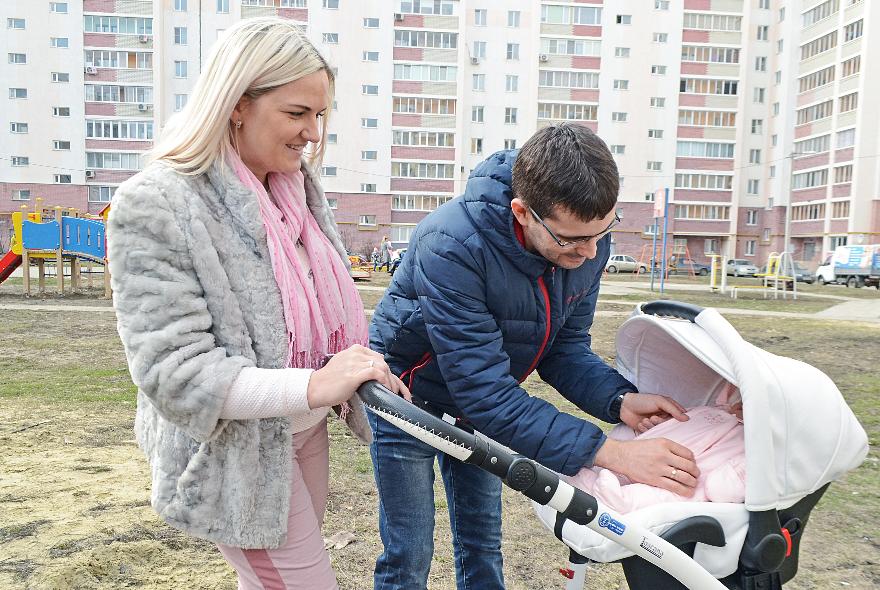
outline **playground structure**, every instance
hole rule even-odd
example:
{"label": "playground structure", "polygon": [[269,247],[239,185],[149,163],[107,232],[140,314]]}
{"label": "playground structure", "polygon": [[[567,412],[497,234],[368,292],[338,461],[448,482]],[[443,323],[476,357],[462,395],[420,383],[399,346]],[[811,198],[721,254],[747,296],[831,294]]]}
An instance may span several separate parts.
{"label": "playground structure", "polygon": [[[30,267],[33,262],[37,266],[39,292],[45,292],[47,261],[54,263],[58,294],[63,294],[65,289],[65,263],[69,263],[72,293],[81,290],[82,263],[86,263],[93,271],[95,263],[103,266],[104,296],[110,298],[110,274],[107,269],[105,226],[110,206],[105,207],[97,216],[86,215],[75,209],[66,209],[59,207],[43,208],[41,198],[37,198],[33,212],[23,205],[22,211],[12,213],[13,234],[11,248],[0,260],[0,284],[9,277],[16,268],[22,266],[23,289],[26,296],[31,296],[31,284]],[[89,272],[89,285],[92,280],[92,272]]]}
{"label": "playground structure", "polygon": [[[786,251],[781,253],[773,252],[769,254],[765,272],[756,274],[755,277],[761,279],[761,285],[737,286],[731,288],[731,297],[736,299],[740,293],[747,290],[761,292],[764,298],[772,294],[774,299],[778,299],[780,294],[784,300],[790,292],[793,300],[797,300],[797,281],[793,258],[791,253]],[[726,266],[726,259],[724,265]]]}

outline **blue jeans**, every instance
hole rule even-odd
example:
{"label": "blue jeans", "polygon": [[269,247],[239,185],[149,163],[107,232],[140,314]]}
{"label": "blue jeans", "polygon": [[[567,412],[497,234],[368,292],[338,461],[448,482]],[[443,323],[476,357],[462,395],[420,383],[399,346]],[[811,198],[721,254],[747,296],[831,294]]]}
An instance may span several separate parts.
{"label": "blue jeans", "polygon": [[384,551],[377,560],[374,578],[374,590],[418,590],[427,588],[427,581],[433,555],[433,533],[435,520],[434,485],[434,461],[436,456],[445,487],[452,535],[458,590],[503,590],[501,542],[501,480],[475,466],[453,459],[411,436],[372,413],[367,412],[374,438],[370,448],[379,495],[379,529]]}

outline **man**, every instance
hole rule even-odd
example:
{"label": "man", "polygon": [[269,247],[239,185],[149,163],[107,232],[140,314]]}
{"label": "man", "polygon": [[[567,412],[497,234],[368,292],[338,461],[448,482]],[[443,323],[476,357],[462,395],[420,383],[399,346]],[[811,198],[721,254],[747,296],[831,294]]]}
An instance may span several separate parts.
{"label": "man", "polygon": [[[636,393],[636,388],[590,350],[590,329],[604,265],[609,255],[610,231],[618,221],[615,212],[619,184],[617,168],[605,144],[586,127],[564,123],[538,131],[519,151],[498,152],[480,165],[469,178],[464,195],[433,212],[420,223],[411,240],[408,253],[374,315],[369,345],[384,355],[390,368],[409,386],[415,403],[468,421],[475,429],[563,474],[572,475],[585,466],[605,466],[638,481],[691,495],[699,472],[689,450],[668,440],[618,442],[607,439],[596,425],[561,412],[543,400],[529,396],[520,384],[536,369],[542,379],[583,410],[607,422],[623,421],[641,432],[671,416],[685,421],[682,407],[664,396]],[[371,414],[374,437],[371,452],[380,500],[380,532],[385,550],[377,561],[374,581],[376,590],[425,588],[433,551],[433,464],[436,457],[444,481],[453,538],[458,588],[503,589],[501,545],[501,481],[474,466],[451,459]]]}

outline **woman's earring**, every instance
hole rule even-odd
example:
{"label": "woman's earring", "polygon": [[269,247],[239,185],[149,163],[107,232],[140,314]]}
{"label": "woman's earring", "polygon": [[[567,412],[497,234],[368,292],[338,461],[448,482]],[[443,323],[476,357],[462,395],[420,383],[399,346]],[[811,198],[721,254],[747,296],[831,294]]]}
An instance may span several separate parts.
{"label": "woman's earring", "polygon": [[235,122],[235,127],[236,129],[240,129],[242,125],[242,122],[243,121],[239,120]]}

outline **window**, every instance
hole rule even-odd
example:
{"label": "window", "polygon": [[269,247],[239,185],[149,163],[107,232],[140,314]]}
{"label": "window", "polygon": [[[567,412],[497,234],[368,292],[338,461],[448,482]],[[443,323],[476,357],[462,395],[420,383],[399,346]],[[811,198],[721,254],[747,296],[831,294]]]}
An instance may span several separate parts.
{"label": "window", "polygon": [[761,161],[761,149],[750,149],[749,154],[749,164],[759,164]]}
{"label": "window", "polygon": [[369,62],[379,62],[379,51],[364,51],[362,54],[362,60]]}
{"label": "window", "polygon": [[513,125],[517,124],[517,115],[518,109],[514,107],[505,107],[505,124],[511,124]]}
{"label": "window", "polygon": [[667,70],[667,66],[663,65],[652,65],[651,68],[651,74],[658,75],[666,75]]}
{"label": "window", "polygon": [[680,125],[695,126],[722,127],[734,127],[736,123],[736,112],[711,111],[679,110],[679,118],[678,122]]}
{"label": "window", "polygon": [[364,193],[377,193],[377,185],[374,183],[360,183],[360,191]]}
{"label": "window", "polygon": [[187,27],[174,27],[174,44],[179,45],[187,45]]}
{"label": "window", "polygon": [[833,65],[804,76],[798,78],[798,93],[806,92],[815,88],[823,86],[832,82],[835,80],[835,66]]}
{"label": "window", "polygon": [[472,74],[472,89],[475,91],[485,91],[485,74]]}
{"label": "window", "polygon": [[630,56],[630,47],[615,47],[615,57],[626,58]]}
{"label": "window", "polygon": [[812,122],[821,119],[827,118],[832,115],[833,105],[833,100],[827,100],[827,101],[803,108],[796,111],[797,116],[796,121],[796,125],[800,125]]}
{"label": "window", "polygon": [[187,9],[187,0],[174,0],[174,10],[177,11],[186,11]]}
{"label": "window", "polygon": [[88,187],[88,202],[98,202],[105,203],[110,202],[114,193],[115,193],[116,187],[106,186],[99,186],[93,185]]}
{"label": "window", "polygon": [[453,66],[421,65],[419,64],[394,64],[393,79],[400,80],[443,82],[455,82],[457,74],[457,67]]}
{"label": "window", "polygon": [[54,13],[63,14],[68,14],[68,3],[54,2],[50,2],[50,12]]}
{"label": "window", "polygon": [[362,94],[367,95],[378,95],[379,91],[378,85],[362,85]]}
{"label": "window", "polygon": [[683,204],[674,206],[674,219],[717,220],[729,220],[730,206],[722,205],[688,205]]}
{"label": "window", "polygon": [[[856,128],[838,131],[836,139],[836,148],[840,149],[854,146],[855,142],[855,136]],[[827,151],[827,148],[822,151]]]}
{"label": "window", "polygon": [[329,208],[334,210],[338,208],[338,198],[333,198],[329,197],[328,196],[327,201]]}
{"label": "window", "polygon": [[113,152],[86,152],[86,168],[99,169],[132,170],[139,170],[141,166],[140,161],[141,154],[137,153]]}
{"label": "window", "polygon": [[753,226],[757,225],[757,209],[749,209],[746,213],[746,225]]}
{"label": "window", "polygon": [[781,54],[783,52],[784,48],[784,41],[783,39],[779,39],[778,41],[777,39],[777,51],[776,49],[777,54]]}
{"label": "window", "polygon": [[662,139],[664,136],[664,131],[661,129],[648,129],[648,136],[649,138],[658,139]]}
{"label": "window", "polygon": [[738,48],[731,48],[704,46],[682,45],[681,60],[683,61],[703,63],[730,63],[735,64],[739,63],[740,51]]}
{"label": "window", "polygon": [[685,12],[683,20],[683,29],[715,31],[741,31],[742,17],[738,16],[734,16],[700,13],[691,13]]}
{"label": "window", "polygon": [[453,15],[453,4],[452,0],[402,0],[400,3],[400,8],[399,12],[406,14],[441,15]]}
{"label": "window", "polygon": [[473,53],[472,57],[480,59],[486,59],[486,51],[487,43],[484,41],[473,41]]}
{"label": "window", "polygon": [[655,193],[651,191],[648,191],[644,193],[644,201],[647,202],[655,202]]}
{"label": "window", "polygon": [[613,144],[609,146],[609,148],[611,153],[617,155],[621,155],[625,154],[625,145],[619,144]]}
{"label": "window", "polygon": [[598,105],[583,104],[553,103],[538,103],[538,118],[545,120],[567,120],[590,121],[597,121]]}
{"label": "window", "polygon": [[25,19],[17,18],[7,18],[7,28],[17,30],[25,30]]}
{"label": "window", "polygon": [[853,177],[853,167],[852,163],[847,165],[835,167],[834,172],[834,183],[838,184],[851,182]]}
{"label": "window", "polygon": [[124,69],[152,69],[153,65],[153,56],[152,52],[139,51],[95,50],[85,50],[85,59],[86,65],[105,68]]}
{"label": "window", "polygon": [[15,167],[25,167],[29,165],[29,157],[23,156],[11,156],[11,165]]}
{"label": "window", "polygon": [[862,36],[863,32],[863,18],[846,26],[844,30],[844,42],[848,42],[853,40]]}
{"label": "window", "polygon": [[763,119],[751,119],[751,133],[758,135],[763,133]]}
{"label": "window", "polygon": [[554,39],[542,37],[541,42],[541,52],[546,54],[557,55],[600,56],[601,52],[601,42],[597,40],[581,39]]}
{"label": "window", "polygon": [[753,93],[753,101],[758,104],[763,104],[765,101],[766,89],[762,87],[755,87]]}
{"label": "window", "polygon": [[358,224],[362,226],[377,226],[377,215],[360,215],[359,218]]}
{"label": "window", "polygon": [[70,174],[53,174],[53,182],[57,184],[69,184],[72,182],[72,178]]}
{"label": "window", "polygon": [[188,61],[180,61],[174,60],[175,72],[175,78],[188,78]]}
{"label": "window", "polygon": [[779,14],[778,18],[779,22],[783,22],[785,20],[786,14],[785,7],[781,7],[779,10]]}
{"label": "window", "polygon": [[229,13],[229,0],[217,0],[216,9],[217,14],[225,14]]}
{"label": "window", "polygon": [[23,201],[30,200],[31,191],[26,189],[19,189],[13,191],[12,196],[12,201]]}
{"label": "window", "polygon": [[800,59],[805,60],[830,50],[837,46],[837,31],[832,31],[832,32],[800,46]]}
{"label": "window", "polygon": [[109,139],[153,140],[153,121],[149,120],[131,121],[86,119],[86,138]]}
{"label": "window", "polygon": [[676,156],[681,157],[714,158],[723,158],[730,159],[734,157],[735,143],[726,143],[695,141],[678,141]]}
{"label": "window", "polygon": [[394,46],[399,47],[442,48],[444,49],[457,48],[458,33],[406,30],[395,30]]}
{"label": "window", "polygon": [[654,9],[657,10],[669,10],[669,4],[670,4],[669,0],[655,0],[654,5]]}
{"label": "window", "polygon": [[474,26],[487,26],[487,9],[474,9]]}
{"label": "window", "polygon": [[599,74],[595,72],[563,71],[546,70],[539,70],[539,87],[575,88],[582,89],[597,89],[599,86]]}
{"label": "window", "polygon": [[[414,210],[431,211],[452,200],[453,196],[441,195],[393,195],[391,208],[394,210]],[[400,226],[403,228],[409,227],[410,231],[415,228],[415,224],[408,224]],[[399,241],[407,241],[409,238],[407,234],[406,240]]]}
{"label": "window", "polygon": [[596,25],[601,24],[602,7],[582,7],[551,5],[543,4],[541,8],[541,24],[592,25]]}
{"label": "window", "polygon": [[840,113],[848,112],[854,110],[858,107],[858,92],[854,92],[843,96],[839,98],[839,109],[838,109]]}
{"label": "window", "polygon": [[334,32],[329,32],[327,33],[322,33],[322,42],[326,44],[339,44],[339,34]]}
{"label": "window", "polygon": [[754,195],[759,194],[759,187],[760,183],[759,179],[749,179],[747,185],[747,194]]}
{"label": "window", "polygon": [[757,28],[757,32],[756,36],[757,40],[762,41],[767,41],[769,38],[769,25],[759,25]]}
{"label": "window", "polygon": [[796,174],[793,175],[792,180],[792,190],[795,190],[827,185],[828,179],[828,169],[822,169],[813,171]]}
{"label": "window", "polygon": [[612,121],[619,122],[625,122],[627,119],[627,113],[625,112],[612,112]]}
{"label": "window", "polygon": [[770,165],[768,175],[771,179],[776,177],[776,166],[774,165]]}
{"label": "window", "polygon": [[373,161],[377,160],[377,150],[361,150],[361,160],[368,161]]}
{"label": "window", "polygon": [[656,32],[654,33],[653,34],[653,42],[658,43],[667,43],[668,41],[668,34],[666,33],[660,33]]}
{"label": "window", "polygon": [[629,81],[625,80],[615,79],[613,82],[613,88],[616,90],[628,90],[628,85]]}
{"label": "window", "polygon": [[755,71],[766,72],[767,68],[767,56],[757,56],[755,62]]}
{"label": "window", "polygon": [[650,106],[656,108],[665,108],[665,97],[650,97]]}
{"label": "window", "polygon": [[508,92],[518,92],[518,75],[506,75],[505,90]]}
{"label": "window", "polygon": [[454,179],[456,166],[452,164],[421,162],[392,162],[392,169],[391,173],[392,177],[418,178],[441,179]]}
{"label": "window", "polygon": [[630,25],[632,19],[631,15],[619,14],[616,17],[616,24]]}
{"label": "window", "polygon": [[322,7],[326,9],[338,9],[339,7],[339,0],[323,0],[323,2]]}
{"label": "window", "polygon": [[520,27],[520,20],[521,15],[520,11],[509,10],[507,14],[508,18],[507,19],[507,26],[516,28]]}
{"label": "window", "polygon": [[662,171],[662,161],[648,161],[647,164],[646,169],[649,171]]}
{"label": "window", "polygon": [[728,175],[708,174],[675,174],[675,188],[690,189],[721,190],[732,190],[732,176]]}
{"label": "window", "polygon": [[704,254],[716,254],[719,249],[719,240],[715,238],[708,238],[704,240]]}
{"label": "window", "polygon": [[378,118],[361,118],[361,127],[363,128],[374,129],[378,127]]}
{"label": "window", "polygon": [[850,201],[839,201],[837,202],[832,202],[832,219],[845,219],[849,217],[850,211]]}
{"label": "window", "polygon": [[322,166],[321,171],[321,175],[328,177],[333,177],[337,176],[337,166]]}
{"label": "window", "polygon": [[738,81],[732,80],[682,78],[680,81],[680,92],[684,93],[705,94],[732,95],[737,95],[738,91]]}
{"label": "window", "polygon": [[520,45],[517,43],[507,43],[506,50],[506,60],[519,60],[519,49]]}
{"label": "window", "polygon": [[338,142],[338,134],[336,133],[328,133],[326,137],[328,145],[329,144],[337,144]]}
{"label": "window", "polygon": [[504,142],[504,149],[507,150],[516,149],[517,144],[517,140],[515,139],[505,139]]}
{"label": "window", "polygon": [[848,241],[847,236],[831,236],[830,241],[831,249],[834,250],[839,246],[843,246],[847,245]]}
{"label": "window", "polygon": [[174,94],[174,111],[177,112],[183,110],[187,103],[188,98],[188,94]]}
{"label": "window", "polygon": [[470,147],[470,154],[475,155],[479,155],[483,153],[483,138],[471,138]]}
{"label": "window", "polygon": [[756,240],[746,240],[744,247],[744,256],[754,256],[756,249]]}
{"label": "window", "polygon": [[802,26],[805,28],[830,16],[838,12],[839,8],[839,0],[827,0],[802,14]]}
{"label": "window", "polygon": [[29,129],[28,123],[20,122],[10,122],[10,132],[17,134],[24,134],[28,133],[28,127]]}
{"label": "window", "polygon": [[379,28],[379,18],[363,18],[363,28]]}
{"label": "window", "polygon": [[484,123],[484,106],[472,106],[472,122],[477,123]]}
{"label": "window", "polygon": [[814,220],[825,219],[825,204],[808,204],[806,205],[796,205],[791,208],[791,220],[795,221]]}
{"label": "window", "polygon": [[780,104],[778,101],[773,103],[772,110],[773,116],[778,116],[780,113]]}
{"label": "window", "polygon": [[64,140],[53,140],[53,150],[60,151],[69,151],[71,148],[71,142]]}
{"label": "window", "polygon": [[841,77],[844,78],[855,74],[860,71],[861,56],[858,55],[845,61],[841,65]]}
{"label": "window", "polygon": [[26,88],[9,88],[9,99],[25,99],[29,96]]}
{"label": "window", "polygon": [[8,55],[8,63],[12,64],[21,65],[27,63],[27,58],[26,54],[22,53],[12,53],[11,51]]}

